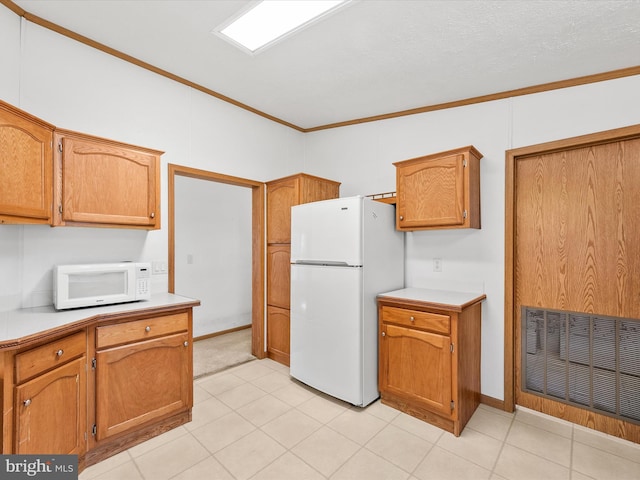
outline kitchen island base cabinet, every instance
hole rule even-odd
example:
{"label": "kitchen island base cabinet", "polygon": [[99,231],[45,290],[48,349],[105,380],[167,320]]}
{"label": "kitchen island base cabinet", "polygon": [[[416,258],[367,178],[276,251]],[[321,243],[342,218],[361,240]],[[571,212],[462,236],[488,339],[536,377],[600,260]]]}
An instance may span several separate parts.
{"label": "kitchen island base cabinet", "polygon": [[473,295],[459,303],[447,304],[430,301],[433,296],[416,289],[410,289],[409,295],[403,290],[378,296],[380,337],[379,342],[379,389],[383,403],[435,425],[458,436],[480,403],[480,353],[481,305],[484,295],[478,296]]}

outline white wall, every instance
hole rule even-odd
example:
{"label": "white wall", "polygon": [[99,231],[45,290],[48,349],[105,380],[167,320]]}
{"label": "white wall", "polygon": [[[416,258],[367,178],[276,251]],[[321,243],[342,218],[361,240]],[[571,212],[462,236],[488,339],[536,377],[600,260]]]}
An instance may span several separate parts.
{"label": "white wall", "polygon": [[[51,268],[58,263],[128,260],[166,262],[168,256],[167,213],[167,163],[193,167],[259,181],[264,181],[301,171],[304,148],[304,134],[270,121],[59,35],[23,20],[0,5],[0,98],[61,128],[69,129],[164,151],[161,166],[161,229],[156,231],[12,225],[0,227],[0,310],[51,304]],[[155,291],[167,291],[167,274],[154,275],[152,286]],[[225,203],[218,208],[229,209]]]}
{"label": "white wall", "polygon": [[[478,230],[449,230],[406,233],[406,286],[472,291],[479,289],[486,293],[488,299],[483,303],[482,348],[482,393],[498,399],[504,399],[504,277],[505,151],[509,149],[621,127],[640,123],[640,75],[577,87],[456,108],[306,134],[305,171],[341,181],[341,196],[395,191],[395,173],[394,162],[473,144],[485,157],[481,160],[481,208],[482,228]],[[442,273],[433,272],[433,260],[442,257]]]}
{"label": "white wall", "polygon": [[193,318],[194,338],[205,335],[251,324],[252,304],[252,188],[229,185],[207,180],[176,176],[175,183],[175,293],[202,300],[201,305],[195,309]]}

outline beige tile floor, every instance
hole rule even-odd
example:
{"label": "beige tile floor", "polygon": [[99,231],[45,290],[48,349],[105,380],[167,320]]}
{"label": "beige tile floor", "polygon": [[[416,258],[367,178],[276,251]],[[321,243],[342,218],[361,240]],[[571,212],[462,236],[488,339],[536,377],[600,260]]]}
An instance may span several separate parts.
{"label": "beige tile floor", "polygon": [[291,379],[287,368],[267,359],[253,361],[194,381],[194,405],[192,422],[132,448],[85,470],[79,480],[160,480],[164,479],[195,480],[267,479],[280,480],[328,479],[373,480],[491,479],[536,480],[640,479],[640,445],[627,442],[527,410],[519,410],[512,414],[481,405],[459,438],[377,402],[362,410],[319,393]]}

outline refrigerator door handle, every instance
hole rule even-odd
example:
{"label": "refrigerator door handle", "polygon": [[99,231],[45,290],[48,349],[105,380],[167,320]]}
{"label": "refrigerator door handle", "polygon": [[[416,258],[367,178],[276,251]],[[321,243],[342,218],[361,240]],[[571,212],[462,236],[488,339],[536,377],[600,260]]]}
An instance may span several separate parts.
{"label": "refrigerator door handle", "polygon": [[296,260],[294,264],[299,265],[303,265],[326,266],[333,266],[346,267],[351,266],[347,262],[341,261],[333,261],[311,260]]}

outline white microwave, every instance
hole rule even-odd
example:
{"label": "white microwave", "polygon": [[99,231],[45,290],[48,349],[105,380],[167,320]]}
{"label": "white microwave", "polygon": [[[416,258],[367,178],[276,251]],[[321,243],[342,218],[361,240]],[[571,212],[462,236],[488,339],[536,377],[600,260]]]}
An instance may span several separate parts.
{"label": "white microwave", "polygon": [[149,299],[151,295],[151,265],[147,263],[120,262],[116,263],[65,265],[58,265],[54,267],[53,276],[53,287],[54,306],[57,310],[93,306],[105,305]]}

